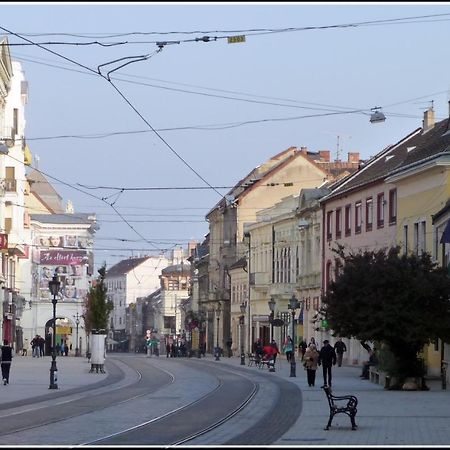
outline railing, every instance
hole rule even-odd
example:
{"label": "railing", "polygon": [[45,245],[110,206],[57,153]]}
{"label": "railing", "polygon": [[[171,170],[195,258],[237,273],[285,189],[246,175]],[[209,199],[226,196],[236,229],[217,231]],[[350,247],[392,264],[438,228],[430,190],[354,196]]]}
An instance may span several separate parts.
{"label": "railing", "polygon": [[16,192],[17,188],[17,181],[14,179],[4,179],[1,184],[4,185],[4,188],[6,192]]}

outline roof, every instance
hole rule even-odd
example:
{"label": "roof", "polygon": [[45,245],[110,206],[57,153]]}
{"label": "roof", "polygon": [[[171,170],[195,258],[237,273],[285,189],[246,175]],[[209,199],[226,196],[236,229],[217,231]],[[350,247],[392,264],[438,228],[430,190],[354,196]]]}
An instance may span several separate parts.
{"label": "roof", "polygon": [[48,224],[86,224],[90,225],[96,221],[95,213],[77,213],[75,214],[30,214],[30,220]]}
{"label": "roof", "polygon": [[44,176],[40,171],[34,169],[30,173],[26,175],[26,179],[27,179],[30,185],[30,193],[34,194],[37,198],[41,200],[53,213],[63,213],[64,211],[62,204],[62,198]]}
{"label": "roof", "polygon": [[449,127],[450,123],[450,118],[448,118],[436,123],[433,127],[425,133],[420,134],[414,143],[415,147],[409,151],[401,163],[394,172],[398,172],[405,169],[432,158],[437,157],[443,153],[450,153],[450,131]]}
{"label": "roof", "polygon": [[125,275],[143,263],[151,257],[149,256],[145,256],[147,257],[132,258],[121,261],[113,266],[106,272],[106,276],[105,278],[121,276]]}
{"label": "roof", "polygon": [[242,257],[230,266],[229,270],[240,268],[245,268],[247,265],[247,259],[246,257]]}
{"label": "roof", "polygon": [[175,264],[177,265],[172,265],[165,268],[161,271],[162,275],[178,274],[181,275],[189,276],[190,274],[190,264]]}
{"label": "roof", "polygon": [[206,218],[214,211],[221,206],[223,207],[227,205],[227,198],[231,198],[235,199],[247,193],[253,185],[275,171],[276,169],[303,154],[304,153],[295,147],[291,147],[284,151],[283,151],[272,157],[262,165],[255,168],[242,179],[206,214]]}
{"label": "roof", "polygon": [[437,122],[425,132],[421,128],[417,128],[394,145],[387,147],[370,160],[357,172],[340,182],[324,200],[339,196],[351,190],[368,184],[368,183],[380,181],[430,160],[437,158],[443,154],[450,155],[450,117],[441,121]]}
{"label": "roof", "polygon": [[408,153],[408,149],[416,145],[420,137],[421,128],[418,128],[394,145],[386,147],[374,157],[367,161],[360,169],[334,185],[331,193],[321,200],[326,200],[337,197],[365,185],[378,181],[382,181],[388,174],[401,165]]}

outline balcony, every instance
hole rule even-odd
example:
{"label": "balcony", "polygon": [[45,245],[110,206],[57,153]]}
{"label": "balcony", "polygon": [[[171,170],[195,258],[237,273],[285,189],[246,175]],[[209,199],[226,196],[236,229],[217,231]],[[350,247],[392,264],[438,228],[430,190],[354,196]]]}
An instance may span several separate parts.
{"label": "balcony", "polygon": [[313,273],[304,274],[299,276],[298,279],[298,286],[301,288],[315,288],[320,287],[321,283],[321,272],[311,272]]}
{"label": "balcony", "polygon": [[4,179],[0,184],[3,188],[4,185],[4,191],[7,192],[17,192],[17,181],[14,179]]}
{"label": "balcony", "polygon": [[266,285],[270,283],[269,273],[263,272],[253,272],[255,273],[250,273],[250,285],[255,286],[257,286]]}

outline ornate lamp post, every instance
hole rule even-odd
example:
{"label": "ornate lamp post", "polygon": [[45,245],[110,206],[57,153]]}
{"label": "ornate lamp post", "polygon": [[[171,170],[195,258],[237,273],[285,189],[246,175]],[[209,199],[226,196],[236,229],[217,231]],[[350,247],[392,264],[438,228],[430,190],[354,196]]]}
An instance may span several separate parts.
{"label": "ornate lamp post", "polygon": [[240,306],[241,315],[239,319],[240,329],[240,333],[241,353],[241,360],[240,365],[245,365],[245,359],[244,342],[243,335],[244,335],[243,331],[245,318],[245,315],[247,304],[246,302],[242,302]]}
{"label": "ornate lamp post", "polygon": [[77,311],[76,315],[74,315],[76,326],[76,341],[75,356],[80,356],[79,341],[79,337],[78,328],[79,330],[80,317],[78,311]]}
{"label": "ornate lamp post", "polygon": [[273,324],[275,307],[276,303],[273,297],[270,297],[272,298],[268,301],[268,305],[271,312],[269,317],[269,321],[271,325],[271,339],[274,339],[274,329]]}
{"label": "ornate lamp post", "polygon": [[288,307],[291,311],[292,317],[292,334],[293,346],[294,346],[292,354],[290,361],[291,366],[290,369],[290,377],[296,377],[296,373],[295,350],[295,311],[300,308],[300,303],[295,296],[295,294],[293,294],[289,302]]}
{"label": "ornate lamp post", "polygon": [[216,355],[215,360],[218,361],[220,360],[220,355],[219,357],[220,352],[219,347],[219,327],[221,308],[221,304],[222,303],[218,302],[216,311],[217,319],[217,329],[216,348]]}
{"label": "ornate lamp post", "polygon": [[54,275],[52,280],[49,283],[49,289],[53,297],[52,301],[53,307],[53,321],[52,328],[53,326],[52,339],[52,359],[50,371],[50,382],[49,389],[58,389],[58,385],[56,382],[57,378],[55,372],[57,372],[56,357],[56,309],[57,299],[56,297],[59,291],[60,283],[56,275]]}

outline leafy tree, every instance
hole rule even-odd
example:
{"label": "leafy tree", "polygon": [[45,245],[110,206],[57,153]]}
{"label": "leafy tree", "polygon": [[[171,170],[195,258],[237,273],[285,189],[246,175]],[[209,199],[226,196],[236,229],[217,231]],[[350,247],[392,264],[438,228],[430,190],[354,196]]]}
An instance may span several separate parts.
{"label": "leafy tree", "polygon": [[380,343],[392,353],[395,363],[395,370],[391,365],[390,374],[401,377],[422,375],[417,357],[424,345],[439,337],[447,343],[450,339],[450,280],[445,269],[434,263],[428,253],[400,255],[400,247],[373,251],[353,252],[345,254],[343,246],[339,246],[335,251],[343,263],[340,268],[335,280],[331,281],[328,291],[323,297],[323,303],[329,325],[339,336],[356,338],[362,341],[370,340]]}
{"label": "leafy tree", "polygon": [[89,290],[84,307],[84,312],[83,316],[87,333],[90,333],[95,330],[106,330],[108,326],[109,313],[113,310],[113,303],[107,299],[107,294],[106,296],[107,289],[104,280],[106,273],[106,263],[105,263],[98,271],[99,275]]}

